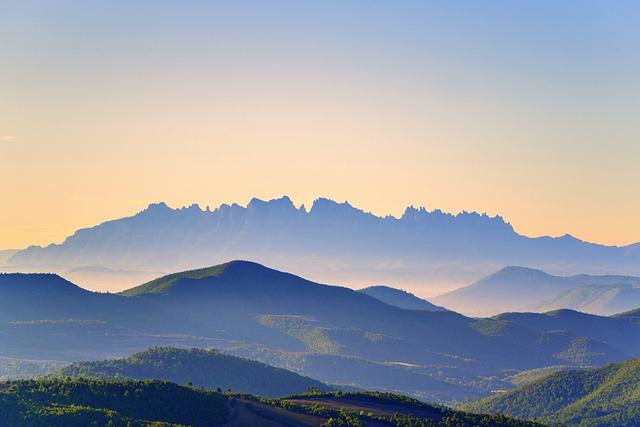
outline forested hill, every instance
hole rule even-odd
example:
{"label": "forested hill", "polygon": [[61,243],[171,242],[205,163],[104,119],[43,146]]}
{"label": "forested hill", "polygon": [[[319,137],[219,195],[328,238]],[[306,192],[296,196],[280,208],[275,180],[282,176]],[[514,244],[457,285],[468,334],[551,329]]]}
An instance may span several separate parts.
{"label": "forested hill", "polygon": [[547,423],[560,423],[571,426],[638,426],[640,421],[640,360],[636,359],[622,363],[608,365],[604,367],[586,370],[571,370],[559,372],[525,385],[506,393],[496,395],[464,406],[468,410],[491,413],[500,413],[525,419],[535,419]]}
{"label": "forested hill", "polygon": [[75,363],[54,373],[54,377],[64,378],[69,377],[82,377],[98,379],[153,379],[164,380],[180,384],[190,383],[197,386],[213,389],[231,390],[238,392],[274,397],[303,392],[311,388],[321,390],[330,390],[329,386],[313,379],[296,374],[290,371],[250,360],[224,354],[214,350],[165,348],[154,348],[135,354],[127,358],[100,361]]}
{"label": "forested hill", "polygon": [[0,425],[15,427],[77,427],[96,426],[175,427],[182,426],[205,427],[221,425],[228,415],[227,399],[224,395],[211,391],[199,390],[170,383],[157,381],[99,381],[80,379],[74,380],[35,380],[12,382],[3,385],[0,389]]}
{"label": "forested hill", "polygon": [[281,399],[260,399],[251,395],[223,393],[158,381],[138,381],[75,379],[59,380],[35,380],[0,383],[0,427],[79,427],[96,426],[119,427],[213,427],[218,426],[237,427],[258,426],[281,427],[343,426],[438,427],[537,427],[537,423],[521,421],[499,415],[476,415],[420,402],[403,396],[384,393],[319,393],[301,394]]}
{"label": "forested hill", "polygon": [[[153,347],[179,347],[218,348],[228,353],[287,369],[329,384],[348,384],[359,388],[401,392],[418,397],[444,402],[483,395],[492,389],[501,388],[500,380],[519,371],[555,365],[592,366],[640,357],[640,325],[633,316],[604,317],[565,311],[543,314],[513,313],[485,319],[471,318],[449,311],[406,310],[386,304],[365,294],[344,287],[323,285],[252,262],[234,261],[222,265],[163,276],[120,295],[87,292],[57,276],[18,275],[5,277],[5,286],[0,286],[0,356],[13,359],[50,360],[74,362],[126,356]],[[484,378],[494,377],[498,383],[487,383]]]}

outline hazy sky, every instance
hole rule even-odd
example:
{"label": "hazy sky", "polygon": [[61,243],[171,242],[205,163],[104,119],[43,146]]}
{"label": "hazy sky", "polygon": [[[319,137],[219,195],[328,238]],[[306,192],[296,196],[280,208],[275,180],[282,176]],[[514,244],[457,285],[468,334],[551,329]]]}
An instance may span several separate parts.
{"label": "hazy sky", "polygon": [[0,1],[0,249],[60,241],[73,230],[136,212],[149,202],[163,200],[175,207],[196,202],[205,205],[290,195],[295,202],[308,204],[319,195],[345,201],[379,214],[400,214],[409,203],[449,211],[474,210],[504,215],[519,232],[532,236],[570,233],[584,239],[611,244],[626,244],[640,240],[640,5],[632,1],[317,1],[72,1]]}

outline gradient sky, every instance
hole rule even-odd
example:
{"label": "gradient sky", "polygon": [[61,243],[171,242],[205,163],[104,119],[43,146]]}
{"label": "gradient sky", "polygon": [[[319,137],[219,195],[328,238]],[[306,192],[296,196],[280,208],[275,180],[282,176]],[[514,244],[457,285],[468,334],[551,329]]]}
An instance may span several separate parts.
{"label": "gradient sky", "polygon": [[0,1],[0,249],[59,242],[75,229],[134,213],[150,202],[163,200],[174,207],[199,202],[202,206],[290,195],[295,202],[309,204],[319,195],[345,201],[378,214],[400,214],[408,204],[451,211],[474,210],[503,215],[521,233],[533,236],[571,234],[590,241],[622,245],[640,240],[640,5],[632,1],[316,1],[62,1]]}

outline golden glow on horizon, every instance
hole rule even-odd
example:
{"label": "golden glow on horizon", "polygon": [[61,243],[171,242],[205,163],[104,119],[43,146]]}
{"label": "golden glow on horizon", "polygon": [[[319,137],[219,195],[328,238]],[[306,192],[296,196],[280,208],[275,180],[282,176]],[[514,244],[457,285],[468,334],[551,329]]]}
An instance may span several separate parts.
{"label": "golden glow on horizon", "polygon": [[514,116],[504,127],[505,111],[490,111],[473,105],[462,127],[456,125],[454,105],[424,103],[418,113],[399,99],[371,103],[352,93],[326,94],[307,89],[293,102],[274,93],[251,93],[226,99],[223,105],[198,105],[200,97],[181,98],[179,93],[146,94],[133,102],[125,97],[90,107],[58,105],[57,111],[39,116],[38,126],[20,125],[15,138],[0,145],[0,178],[3,204],[0,216],[0,247],[14,248],[60,241],[76,229],[134,213],[152,201],[164,201],[175,207],[196,203],[213,207],[223,202],[245,203],[253,196],[268,199],[287,194],[297,203],[310,204],[315,197],[326,196],[380,214],[400,214],[407,205],[422,205],[447,211],[475,210],[504,216],[520,232],[530,236],[571,234],[590,241],[622,245],[640,240],[640,199],[636,194],[638,147],[597,146],[577,150],[573,146],[535,143],[540,140],[581,139],[579,123],[540,129]]}
{"label": "golden glow on horizon", "polygon": [[[573,18],[567,23],[554,3],[530,2],[526,7],[543,9],[549,19],[528,21],[517,7],[492,20],[477,20],[446,5],[411,3],[369,9],[365,3],[285,6],[276,17],[282,25],[273,26],[273,8],[226,11],[234,5],[201,5],[194,9],[167,5],[167,12],[152,3],[104,3],[96,12],[94,3],[64,2],[65,6],[22,6],[17,1],[0,18],[8,49],[0,55],[10,66],[0,67],[0,249],[59,242],[77,229],[135,213],[150,202],[163,201],[174,207],[197,203],[214,207],[223,202],[246,203],[253,196],[267,199],[288,195],[297,203],[309,204],[317,197],[328,197],[379,214],[400,215],[407,204],[453,212],[472,210],[502,215],[522,234],[533,236],[571,234],[584,240],[623,246],[640,240],[640,177],[640,128],[636,125],[640,104],[635,19],[623,10],[609,29],[596,4],[590,8],[565,5]],[[472,2],[478,13],[492,13]]]}

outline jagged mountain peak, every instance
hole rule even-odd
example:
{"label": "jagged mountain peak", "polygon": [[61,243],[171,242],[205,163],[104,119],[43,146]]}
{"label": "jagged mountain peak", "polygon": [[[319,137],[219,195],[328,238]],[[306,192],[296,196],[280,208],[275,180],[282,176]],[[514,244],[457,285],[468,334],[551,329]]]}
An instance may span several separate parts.
{"label": "jagged mountain peak", "polygon": [[292,201],[289,196],[285,195],[275,199],[265,200],[255,197],[253,197],[247,205],[247,208],[251,209],[254,208],[258,208],[264,206],[277,206],[296,209]]}
{"label": "jagged mountain peak", "polygon": [[173,211],[173,209],[169,207],[166,203],[161,201],[162,202],[157,202],[151,203],[142,211],[139,213],[158,213],[162,212]]}
{"label": "jagged mountain peak", "polygon": [[9,266],[26,266],[63,273],[77,267],[102,266],[123,271],[163,271],[182,270],[234,258],[250,258],[319,277],[326,282],[339,282],[360,286],[365,283],[387,282],[426,293],[434,293],[446,286],[468,284],[504,265],[529,265],[567,275],[582,272],[640,275],[640,252],[632,248],[603,247],[565,238],[530,238],[519,234],[499,216],[465,212],[456,215],[422,207],[409,207],[401,217],[375,215],[345,202],[337,202],[328,198],[317,198],[309,210],[304,206],[296,207],[289,196],[269,200],[253,199],[246,205],[224,204],[212,210],[204,210],[197,205],[174,209],[163,202],[154,203],[135,215],[105,222],[96,226],[79,230],[62,243],[45,247],[31,247],[13,254],[5,263]]}

